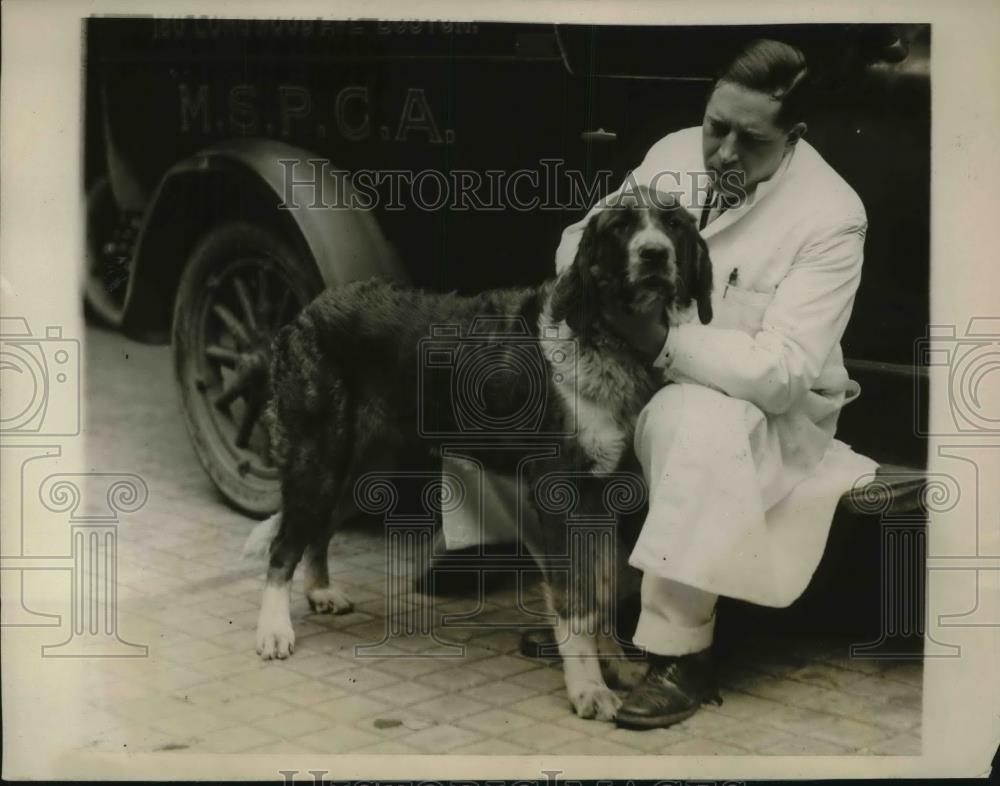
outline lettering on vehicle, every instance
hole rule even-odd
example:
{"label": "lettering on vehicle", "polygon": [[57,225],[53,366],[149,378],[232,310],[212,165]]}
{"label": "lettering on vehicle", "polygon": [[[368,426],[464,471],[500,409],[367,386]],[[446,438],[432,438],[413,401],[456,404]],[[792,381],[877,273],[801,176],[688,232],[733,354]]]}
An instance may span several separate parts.
{"label": "lettering on vehicle", "polygon": [[456,35],[474,35],[478,33],[478,25],[474,22],[439,20],[307,19],[282,19],[260,20],[219,18],[201,15],[181,18],[163,18],[154,20],[153,35],[155,40],[206,39],[237,39],[300,40],[354,37],[418,36],[441,37]]}
{"label": "lettering on vehicle", "polygon": [[451,144],[456,140],[453,129],[440,127],[426,90],[420,87],[406,87],[397,111],[379,123],[372,115],[373,98],[366,85],[347,85],[339,89],[327,106],[318,106],[312,90],[304,85],[281,84],[266,94],[255,84],[245,83],[222,89],[210,84],[181,81],[177,84],[180,133],[203,135],[266,135],[280,138],[325,137],[334,136],[353,143],[375,138],[387,142],[408,142],[421,141],[432,144]]}

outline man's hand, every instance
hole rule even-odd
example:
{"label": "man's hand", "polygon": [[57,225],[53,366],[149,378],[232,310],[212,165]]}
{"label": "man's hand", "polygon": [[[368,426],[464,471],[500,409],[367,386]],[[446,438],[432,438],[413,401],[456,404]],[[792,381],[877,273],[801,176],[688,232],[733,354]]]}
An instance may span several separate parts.
{"label": "man's hand", "polygon": [[649,307],[641,311],[627,312],[619,304],[605,305],[602,315],[612,331],[633,346],[637,352],[651,362],[656,359],[667,338],[668,328],[663,322],[664,301],[660,297],[653,301]]}

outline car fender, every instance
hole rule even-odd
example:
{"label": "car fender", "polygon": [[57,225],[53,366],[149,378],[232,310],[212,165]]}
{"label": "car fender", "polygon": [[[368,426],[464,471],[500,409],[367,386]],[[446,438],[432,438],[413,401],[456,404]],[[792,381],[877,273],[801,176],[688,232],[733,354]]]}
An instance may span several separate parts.
{"label": "car fender", "polygon": [[123,330],[133,338],[159,343],[168,342],[177,285],[192,247],[205,232],[223,220],[242,218],[266,222],[279,230],[305,259],[313,261],[326,287],[379,275],[406,283],[409,278],[393,246],[386,240],[371,210],[345,206],[323,206],[323,199],[302,198],[311,192],[298,190],[295,199],[285,199],[288,161],[310,162],[325,180],[324,188],[333,189],[349,205],[354,192],[341,171],[323,157],[296,146],[268,139],[240,139],[220,142],[174,165],[163,175],[146,210],[132,261],[122,323]]}

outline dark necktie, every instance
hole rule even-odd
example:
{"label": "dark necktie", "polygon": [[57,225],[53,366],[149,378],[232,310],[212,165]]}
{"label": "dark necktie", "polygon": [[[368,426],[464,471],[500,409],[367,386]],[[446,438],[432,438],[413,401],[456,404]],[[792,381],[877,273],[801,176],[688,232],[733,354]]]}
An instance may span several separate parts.
{"label": "dark necktie", "polygon": [[716,189],[712,189],[708,198],[702,209],[699,224],[699,230],[703,231],[709,222],[709,218],[717,200],[718,192]]}

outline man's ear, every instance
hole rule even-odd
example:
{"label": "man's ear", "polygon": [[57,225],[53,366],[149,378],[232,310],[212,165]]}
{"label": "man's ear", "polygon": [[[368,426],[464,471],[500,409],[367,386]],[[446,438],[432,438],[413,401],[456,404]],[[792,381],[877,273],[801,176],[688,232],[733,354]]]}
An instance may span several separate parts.
{"label": "man's ear", "polygon": [[700,235],[696,233],[695,263],[694,268],[695,272],[694,291],[698,309],[699,320],[703,324],[709,324],[713,317],[711,298],[713,286],[713,270],[706,241]]}
{"label": "man's ear", "polygon": [[807,133],[807,126],[805,122],[798,122],[787,132],[786,141],[788,145],[794,145]]}
{"label": "man's ear", "polygon": [[587,224],[582,235],[572,266],[561,274],[557,280],[551,302],[551,316],[556,322],[564,320],[577,336],[584,337],[589,335],[592,324],[597,317],[597,285],[590,268],[596,262],[597,216],[595,215]]}

